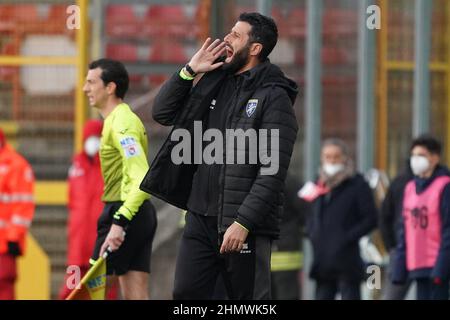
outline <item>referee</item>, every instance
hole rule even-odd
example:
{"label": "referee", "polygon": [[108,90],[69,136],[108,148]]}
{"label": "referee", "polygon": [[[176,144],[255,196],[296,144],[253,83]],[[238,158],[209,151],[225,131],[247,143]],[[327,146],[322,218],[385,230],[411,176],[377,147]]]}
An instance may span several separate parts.
{"label": "referee", "polygon": [[107,259],[107,268],[108,282],[119,282],[123,299],[140,300],[149,299],[148,286],[152,245],[157,223],[155,210],[149,199],[149,195],[138,188],[149,167],[146,156],[148,149],[147,137],[144,126],[140,120],[123,101],[129,85],[128,73],[121,62],[107,59],[101,59],[90,63],[85,85],[83,89],[87,96],[91,106],[97,108],[104,119],[104,125],[100,145],[100,157],[102,174],[104,181],[104,190],[102,199],[105,203],[104,209],[98,220],[97,231],[97,238],[92,258],[90,262],[94,263],[109,247],[112,252]]}

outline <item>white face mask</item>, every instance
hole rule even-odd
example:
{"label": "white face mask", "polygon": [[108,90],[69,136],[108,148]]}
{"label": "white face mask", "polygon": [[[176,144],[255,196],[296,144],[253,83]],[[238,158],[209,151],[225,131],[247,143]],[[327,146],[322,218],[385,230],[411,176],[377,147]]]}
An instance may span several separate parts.
{"label": "white face mask", "polygon": [[410,159],[410,165],[414,175],[419,176],[426,172],[429,169],[430,165],[430,161],[426,157],[418,155],[412,155]]}
{"label": "white face mask", "polygon": [[84,150],[88,156],[93,157],[98,153],[100,145],[100,138],[95,136],[92,136],[87,139],[86,140],[84,144]]}
{"label": "white face mask", "polygon": [[344,169],[344,165],[339,163],[339,164],[324,163],[323,166],[323,170],[326,174],[327,175],[331,177],[333,176]]}

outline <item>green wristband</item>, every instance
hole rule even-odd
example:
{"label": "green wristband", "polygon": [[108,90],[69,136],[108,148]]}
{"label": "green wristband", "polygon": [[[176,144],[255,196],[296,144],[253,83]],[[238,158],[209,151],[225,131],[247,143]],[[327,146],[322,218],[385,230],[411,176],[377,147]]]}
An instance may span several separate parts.
{"label": "green wristband", "polygon": [[184,68],[180,70],[179,75],[182,79],[186,80],[190,80],[189,81],[194,79],[195,78],[187,75],[186,74],[184,71]]}

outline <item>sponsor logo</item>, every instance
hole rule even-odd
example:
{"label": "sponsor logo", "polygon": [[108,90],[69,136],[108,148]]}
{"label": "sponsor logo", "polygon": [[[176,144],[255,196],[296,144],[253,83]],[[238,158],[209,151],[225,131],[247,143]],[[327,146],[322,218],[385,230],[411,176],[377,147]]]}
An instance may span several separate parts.
{"label": "sponsor logo", "polygon": [[121,147],[124,149],[125,155],[128,158],[139,155],[139,149],[137,144],[134,138],[132,137],[127,137],[120,140]]}

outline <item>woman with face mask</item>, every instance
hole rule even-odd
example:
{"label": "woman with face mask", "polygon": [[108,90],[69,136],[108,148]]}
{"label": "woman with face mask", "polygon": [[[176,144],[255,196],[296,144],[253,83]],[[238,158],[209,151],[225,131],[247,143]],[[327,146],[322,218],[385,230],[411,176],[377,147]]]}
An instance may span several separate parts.
{"label": "woman with face mask", "polygon": [[376,208],[371,189],[362,176],[354,171],[353,164],[349,156],[348,149],[344,142],[338,139],[328,139],[323,144],[321,152],[321,166],[319,172],[318,186],[315,199],[311,199],[311,213],[307,223],[307,232],[313,247],[313,261],[310,273],[310,277],[316,280],[316,300],[332,300],[339,293],[342,299],[351,300],[360,300],[360,285],[365,275],[364,265],[359,252],[359,239],[376,227]]}
{"label": "woman with face mask", "polygon": [[403,284],[409,279],[417,282],[417,300],[440,299],[449,300],[450,255],[450,173],[448,169],[440,164],[441,143],[433,137],[428,135],[423,135],[414,140],[411,146],[410,164],[414,178],[407,183],[404,191],[401,218],[398,230],[399,238],[393,263],[393,270],[391,279],[394,284]]}
{"label": "woman with face mask", "polygon": [[[103,208],[103,204],[101,200],[104,185],[101,173],[99,154],[100,139],[103,126],[103,122],[99,120],[90,120],[85,123],[83,134],[83,150],[74,156],[72,164],[69,170],[68,183],[69,188],[68,205],[69,214],[68,227],[67,266],[75,265],[80,267],[81,277],[87,272],[90,266],[89,261],[95,243],[97,222],[99,216]],[[59,295],[59,299],[65,299],[71,291],[64,280]],[[117,288],[109,291],[108,299],[114,299],[117,297]]]}

